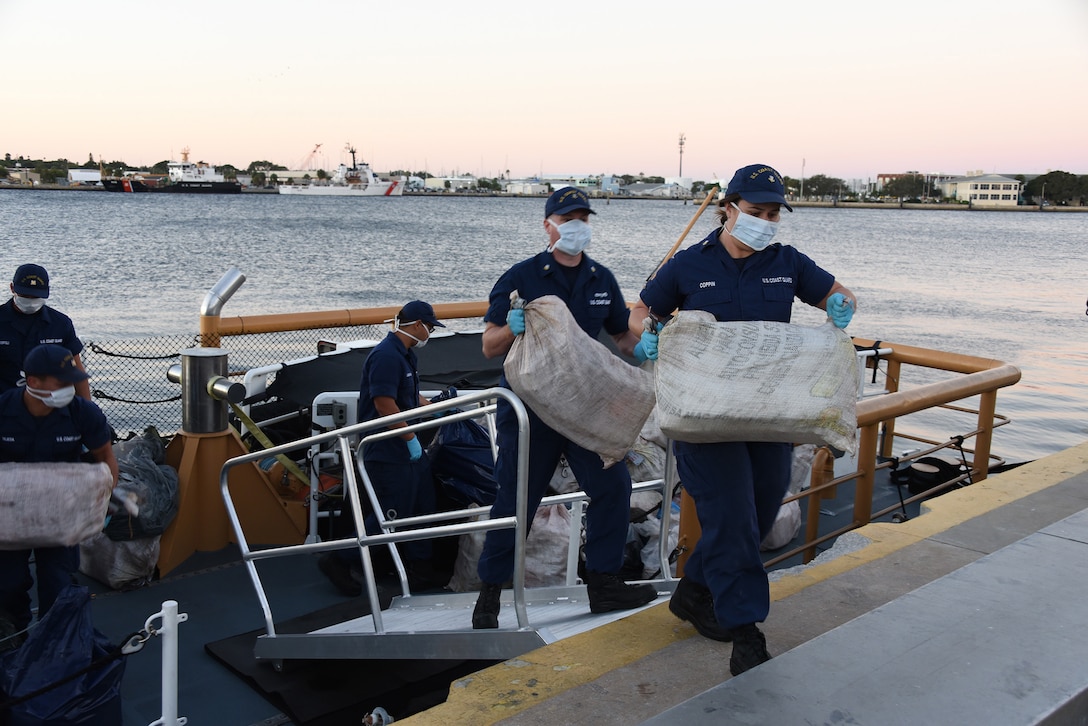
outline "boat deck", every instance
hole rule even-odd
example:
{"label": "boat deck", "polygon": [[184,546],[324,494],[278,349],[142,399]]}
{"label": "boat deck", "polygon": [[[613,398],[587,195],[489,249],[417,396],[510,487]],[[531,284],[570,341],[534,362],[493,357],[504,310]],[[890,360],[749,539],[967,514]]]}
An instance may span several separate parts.
{"label": "boat deck", "polygon": [[[1084,611],[1088,478],[1088,443],[931,500],[924,515],[900,524],[873,523],[842,539],[855,545],[836,558],[828,555],[810,567],[787,570],[772,581],[772,613],[763,627],[774,660],[733,680],[728,673],[729,645],[702,638],[660,604],[623,620],[477,672],[454,683],[446,703],[403,720],[405,724],[486,723],[549,724],[562,723],[761,723],[836,722],[835,708],[844,723],[1083,723],[1088,672],[1082,661],[1088,642]],[[993,718],[989,702],[1001,691],[1009,708]],[[736,702],[729,714],[708,710]],[[748,707],[757,692],[760,700],[755,714]],[[1052,667],[1064,672],[1053,681]],[[940,710],[954,700],[955,710]]]}

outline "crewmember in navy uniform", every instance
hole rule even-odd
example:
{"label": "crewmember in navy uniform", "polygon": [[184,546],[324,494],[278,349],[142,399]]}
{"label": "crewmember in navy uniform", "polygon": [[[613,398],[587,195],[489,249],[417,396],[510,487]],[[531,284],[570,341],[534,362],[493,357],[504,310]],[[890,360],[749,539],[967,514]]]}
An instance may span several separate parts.
{"label": "crewmember in navy uniform", "polygon": [[[417,357],[414,349],[424,347],[435,327],[446,327],[436,318],[432,305],[417,299],[404,305],[395,318],[393,330],[371,351],[364,365],[358,404],[358,421],[364,422],[426,405],[430,402],[420,395]],[[412,432],[401,436],[370,442],[364,447],[363,460],[386,519],[404,518],[435,511],[435,493],[428,459],[417,436]],[[318,563],[322,572],[346,595],[357,596],[362,591],[358,550],[336,550],[321,557]],[[412,585],[433,585],[431,564],[432,548],[430,539],[399,544]],[[377,535],[381,531],[376,518],[371,513],[365,520],[366,532]],[[407,427],[408,421],[390,425],[386,430]]]}
{"label": "crewmember in navy uniform", "polygon": [[[590,240],[589,214],[595,214],[584,191],[568,186],[554,192],[546,202],[544,224],[549,243],[546,250],[516,265],[502,275],[491,292],[483,336],[483,354],[489,358],[506,354],[516,337],[525,331],[524,311],[510,308],[510,293],[515,290],[526,302],[550,294],[562,299],[581,328],[595,341],[603,326],[624,353],[630,355],[640,340],[628,330],[628,309],[612,272],[583,253]],[[654,588],[649,584],[629,585],[617,574],[622,565],[629,524],[631,478],[622,462],[605,469],[598,454],[582,448],[545,424],[533,411],[529,409],[528,513],[534,514],[564,453],[574,475],[591,500],[586,515],[586,584],[592,613],[641,607],[657,597]],[[514,530],[488,530],[478,566],[482,586],[472,619],[474,629],[497,628],[502,584],[509,580],[513,570]],[[512,516],[515,511],[518,425],[513,409],[500,398],[496,417],[498,452],[494,473],[499,490],[490,517]],[[562,369],[565,361],[556,359],[553,364]]]}
{"label": "crewmember in navy uniform", "polygon": [[[0,395],[0,462],[80,462],[85,448],[91,460],[109,465],[115,485],[118,477],[118,466],[112,448],[112,431],[98,405],[75,396],[75,384],[87,381],[87,374],[75,364],[75,356],[64,346],[49,344],[35,347],[28,354],[22,366],[26,379],[25,387],[9,389]],[[38,615],[40,620],[79,567],[79,546],[66,547],[38,547],[31,550],[0,550],[0,608],[6,611],[18,629],[25,629],[31,621],[29,590],[33,585],[28,562],[33,551],[37,579]]]}
{"label": "crewmember in navy uniform", "polygon": [[[80,355],[84,346],[76,334],[70,317],[44,304],[50,293],[48,272],[38,264],[24,264],[17,269],[10,286],[13,297],[8,303],[0,307],[0,392],[15,388],[20,378],[21,367],[25,357],[35,346],[46,344],[61,345],[70,351],[79,370],[84,370]],[[85,378],[76,384],[77,395],[89,401],[91,397],[89,384]]]}
{"label": "crewmember in navy uniform", "polygon": [[[756,624],[765,620],[769,612],[769,583],[760,555],[760,543],[772,527],[790,480],[791,447],[790,443],[734,442],[698,444],[676,441],[674,447],[680,479],[696,505],[702,535],[684,567],[684,574],[670,602],[671,611],[707,637],[734,643],[729,667],[734,676],[769,659],[765,639]],[[631,330],[640,330],[647,314],[661,322],[676,309],[709,311],[720,321],[790,321],[793,298],[825,310],[836,326],[846,328],[856,304],[854,294],[791,245],[772,244],[782,206],[791,211],[780,174],[770,166],[758,164],[738,169],[728,186],[718,213],[722,225],[700,242],[676,254],[646,286],[631,313]],[[643,333],[642,342],[651,360],[657,357],[657,334]]]}

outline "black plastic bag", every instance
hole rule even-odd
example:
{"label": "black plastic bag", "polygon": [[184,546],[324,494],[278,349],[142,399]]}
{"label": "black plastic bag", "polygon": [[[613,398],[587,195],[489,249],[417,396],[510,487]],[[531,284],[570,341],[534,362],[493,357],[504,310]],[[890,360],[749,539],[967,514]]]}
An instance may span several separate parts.
{"label": "black plastic bag", "polygon": [[486,506],[493,504],[497,490],[493,472],[494,462],[489,436],[484,428],[472,420],[465,420],[446,424],[440,427],[428,452],[433,476],[439,483],[440,495],[451,503],[453,508],[463,508],[471,505]]}
{"label": "black plastic bag", "polygon": [[[149,429],[143,435],[115,445],[114,450],[118,462],[119,480],[114,489],[110,518],[103,531],[112,541],[123,541],[161,535],[176,515],[178,509],[179,483],[178,472],[165,463],[165,448],[155,429]],[[134,516],[114,503],[128,499],[139,513]]]}
{"label": "black plastic bag", "polygon": [[0,661],[0,703],[19,698],[55,683],[99,661],[100,665],[40,695],[11,707],[7,722],[11,726],[115,726],[122,722],[120,687],[125,665],[122,658],[111,658],[114,648],[107,638],[93,627],[89,595],[86,587],[71,585],[63,590],[37,627],[33,628],[22,648],[4,655]]}

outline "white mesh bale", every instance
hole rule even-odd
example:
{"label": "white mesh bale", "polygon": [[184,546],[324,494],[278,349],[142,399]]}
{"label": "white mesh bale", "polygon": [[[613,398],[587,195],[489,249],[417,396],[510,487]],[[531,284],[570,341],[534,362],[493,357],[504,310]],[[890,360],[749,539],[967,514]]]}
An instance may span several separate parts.
{"label": "white mesh bale", "polygon": [[662,431],[675,440],[699,443],[730,441],[763,441],[825,444],[853,454],[856,447],[856,400],[857,356],[848,334],[829,323],[814,327],[766,321],[717,322],[709,312],[682,311],[660,332],[659,355],[655,368],[657,411]]}
{"label": "white mesh bale", "polygon": [[0,550],[30,549],[35,547],[72,546],[100,532],[103,528],[113,481],[109,467],[104,463],[2,463],[0,467]]}
{"label": "white mesh bale", "polygon": [[622,460],[637,438],[654,405],[654,388],[651,374],[620,359],[601,343],[591,338],[580,328],[563,301],[555,296],[543,296],[525,304],[525,333],[516,337],[504,363],[504,371],[512,390],[549,426],[580,446],[599,454],[606,467]]}

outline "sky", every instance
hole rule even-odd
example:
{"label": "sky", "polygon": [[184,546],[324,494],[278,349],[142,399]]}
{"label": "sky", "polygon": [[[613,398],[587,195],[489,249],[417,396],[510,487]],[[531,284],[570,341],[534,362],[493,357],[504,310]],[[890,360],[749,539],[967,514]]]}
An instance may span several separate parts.
{"label": "sky", "polygon": [[779,0],[773,3],[549,2],[414,0],[410,2],[194,0],[176,3],[0,0],[0,26],[6,39],[0,150],[15,157],[120,160],[149,166],[191,149],[190,160],[244,167],[256,159],[298,168],[320,144],[309,168],[331,168],[346,160],[348,143],[379,172],[396,169],[482,176],[637,174],[705,180],[729,177],[739,166],[763,162],[794,178],[821,174],[851,180],[898,172],[963,174],[969,171],[1039,174],[1055,169],[1088,175],[1088,0],[918,0],[907,2]]}

